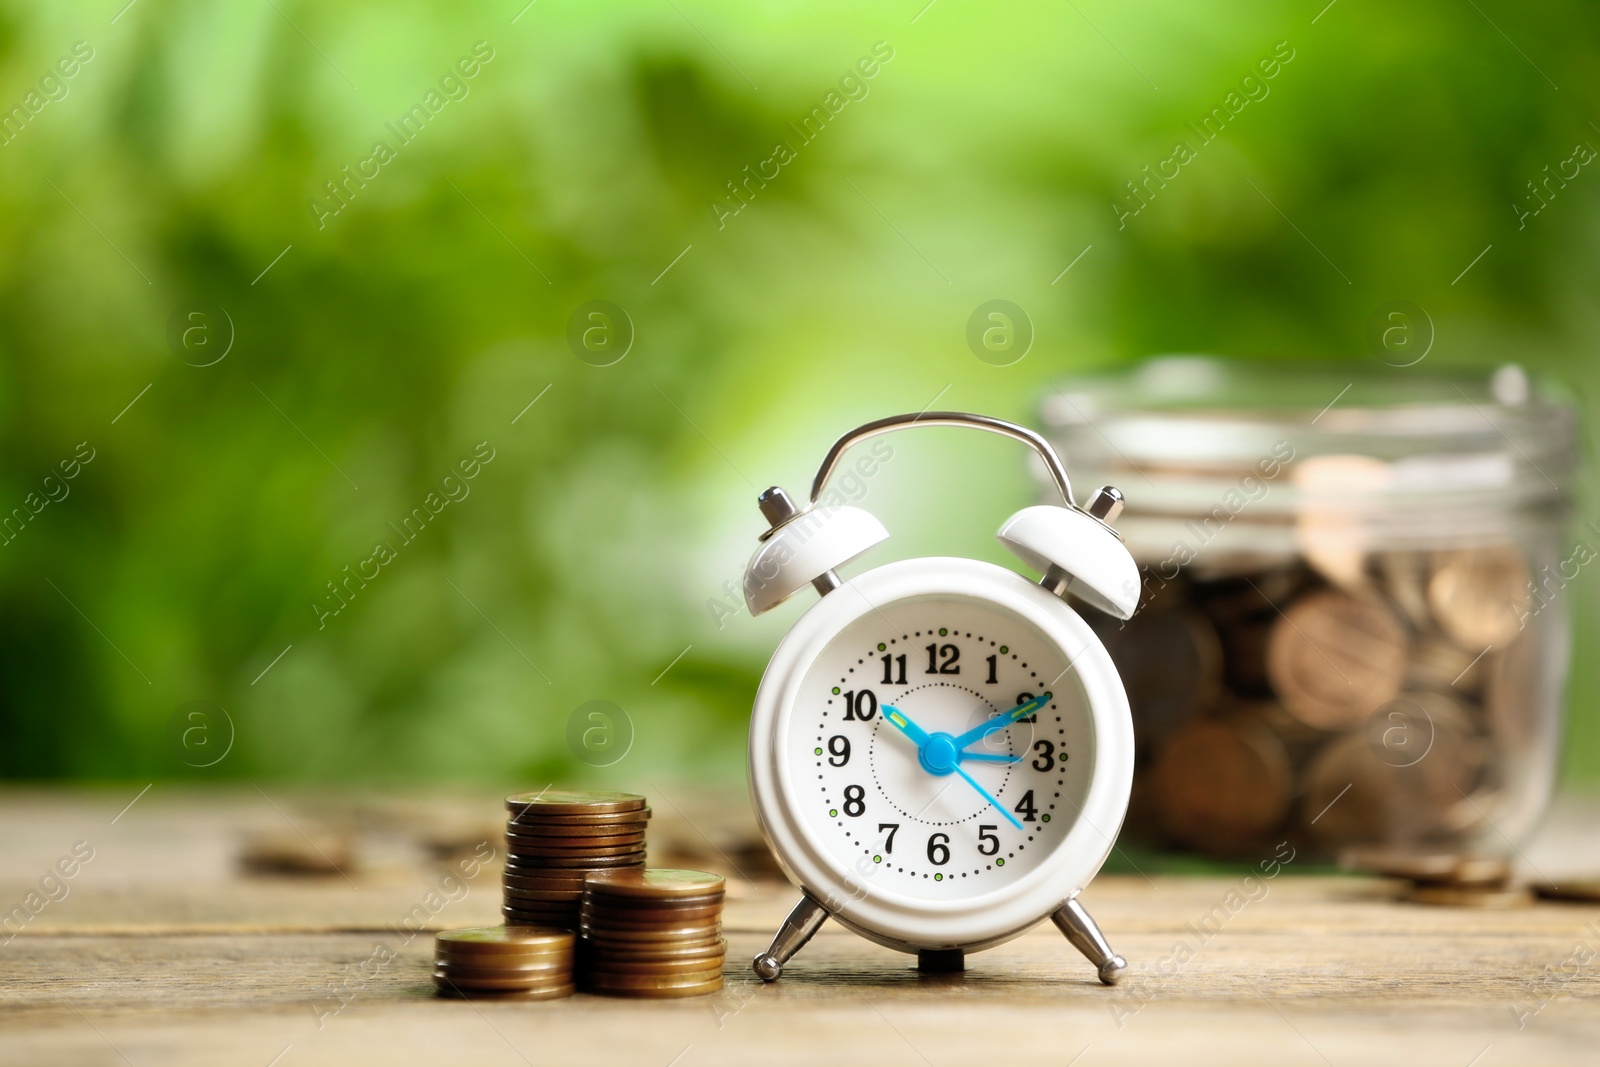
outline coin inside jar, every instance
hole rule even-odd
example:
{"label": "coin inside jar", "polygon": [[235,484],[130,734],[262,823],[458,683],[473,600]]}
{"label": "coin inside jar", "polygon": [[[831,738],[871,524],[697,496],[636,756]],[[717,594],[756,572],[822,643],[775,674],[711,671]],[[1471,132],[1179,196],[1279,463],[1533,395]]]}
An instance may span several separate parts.
{"label": "coin inside jar", "polygon": [[1226,722],[1200,719],[1173,736],[1159,758],[1154,771],[1158,805],[1163,826],[1178,840],[1192,846],[1228,852],[1254,845],[1283,821],[1291,799],[1291,768],[1281,742],[1258,724],[1241,720]]}
{"label": "coin inside jar", "polygon": [[1520,551],[1510,544],[1444,551],[1435,554],[1433,572],[1428,584],[1428,601],[1440,625],[1448,634],[1469,648],[1479,649],[1508,642],[1518,633],[1529,605],[1529,571]]}
{"label": "coin inside jar", "polygon": [[1408,640],[1403,625],[1378,600],[1323,589],[1300,598],[1285,611],[1270,633],[1267,657],[1268,676],[1284,707],[1310,726],[1334,731],[1360,723],[1372,710],[1396,696],[1406,673]]}

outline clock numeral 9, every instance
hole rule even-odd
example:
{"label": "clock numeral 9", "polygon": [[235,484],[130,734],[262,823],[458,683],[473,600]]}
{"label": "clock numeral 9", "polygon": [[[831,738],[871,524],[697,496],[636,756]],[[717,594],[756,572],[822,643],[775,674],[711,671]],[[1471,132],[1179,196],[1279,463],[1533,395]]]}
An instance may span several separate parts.
{"label": "clock numeral 9", "polygon": [[843,767],[850,761],[851,747],[849,740],[842,735],[835,735],[828,739],[829,765],[836,767]]}
{"label": "clock numeral 9", "polygon": [[864,787],[860,785],[847,785],[844,791],[844,799],[843,810],[846,815],[852,817],[858,817],[863,814],[865,809],[864,796]]}
{"label": "clock numeral 9", "polygon": [[868,689],[859,691],[847,691],[842,694],[846,707],[844,721],[871,721],[877,714],[878,702],[874,693]]}
{"label": "clock numeral 9", "polygon": [[999,827],[996,825],[979,825],[978,850],[983,856],[993,856],[997,854],[1000,846],[1000,842],[995,832]]}
{"label": "clock numeral 9", "polygon": [[1031,764],[1034,769],[1041,772],[1048,772],[1054,769],[1056,761],[1054,744],[1050,740],[1040,739],[1034,743],[1033,749],[1038,755]]}
{"label": "clock numeral 9", "polygon": [[936,866],[941,866],[947,864],[950,858],[950,851],[948,845],[950,835],[943,833],[935,833],[928,839],[927,850],[927,859]]}
{"label": "clock numeral 9", "polygon": [[928,654],[928,663],[927,674],[960,674],[960,668],[958,664],[959,656],[959,649],[954,644],[947,644],[941,645],[931,644],[925,647]]}

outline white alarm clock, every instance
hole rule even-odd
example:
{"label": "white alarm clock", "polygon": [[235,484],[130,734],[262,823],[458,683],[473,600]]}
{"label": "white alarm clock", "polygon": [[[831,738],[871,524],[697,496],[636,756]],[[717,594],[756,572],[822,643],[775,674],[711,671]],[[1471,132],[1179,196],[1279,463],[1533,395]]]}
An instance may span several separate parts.
{"label": "white alarm clock", "polygon": [[[1128,700],[1109,655],[1066,596],[1123,619],[1134,614],[1140,589],[1137,565],[1110,524],[1123,506],[1120,492],[1104,486],[1083,509],[1075,505],[1067,474],[1049,443],[1028,429],[984,415],[939,412],[891,417],[860,426],[835,442],[813,482],[810,506],[799,508],[780,487],[767,490],[758,501],[770,527],[746,569],[745,596],[751,614],[762,614],[810,584],[822,595],[779,644],[755,696],[750,733],[750,775],[755,810],[776,857],[803,895],[766,951],[752,961],[755,972],[770,982],[829,916],[873,942],[917,955],[923,970],[961,970],[965,953],[1006,942],[1048,916],[1112,985],[1126,969],[1077,898],[1112,849],[1129,801],[1135,751]],[[843,451],[864,439],[911,426],[959,426],[999,433],[1030,445],[1042,459],[1066,504],[1027,507],[1004,522],[997,537],[1043,580],[977,560],[935,557],[893,562],[845,580],[835,570],[888,538],[879,521],[859,507],[816,505]]]}

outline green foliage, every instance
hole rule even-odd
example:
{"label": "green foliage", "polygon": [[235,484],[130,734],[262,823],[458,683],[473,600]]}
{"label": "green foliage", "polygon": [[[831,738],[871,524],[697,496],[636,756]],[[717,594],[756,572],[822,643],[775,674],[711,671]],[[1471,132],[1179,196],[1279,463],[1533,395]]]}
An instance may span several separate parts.
{"label": "green foliage", "polygon": [[[1592,6],[1283,4],[853,5],[482,3],[189,3],[0,5],[0,107],[20,106],[79,40],[94,54],[0,151],[0,510],[23,503],[83,440],[96,457],[0,551],[0,773],[13,777],[173,775],[383,778],[575,775],[636,783],[656,771],[737,777],[749,700],[766,656],[795,613],[713,619],[761,529],[752,498],[771,482],[800,488],[829,440],[856,421],[932,403],[1027,419],[1053,377],[1163,350],[1367,359],[1366,322],[1386,300],[1417,300],[1439,330],[1430,363],[1481,366],[1509,358],[1590,386],[1599,177],[1586,168],[1520,229],[1514,204],[1580,141],[1600,145],[1594,79],[1600,16]],[[956,448],[934,437],[907,443],[869,489],[901,552],[990,553],[993,525],[1031,492],[1024,466],[1004,443]],[[566,750],[566,715],[592,697],[627,708],[638,732],[626,769],[585,771]],[[971,309],[999,296],[1026,308],[1039,337],[1027,359],[1002,369],[975,360],[963,341]],[[621,363],[591,367],[567,348],[567,316],[595,298],[625,307],[638,337]],[[226,707],[238,734],[228,758],[204,771],[186,767],[172,741],[173,709],[193,699]],[[194,299],[226,308],[237,337],[221,363],[190,367],[168,347],[168,319]],[[396,529],[482,441],[495,455],[409,544]],[[1208,144],[1193,129],[1283,42],[1294,55]],[[1128,189],[1182,141],[1195,155],[1130,218]],[[332,617],[329,587],[384,542],[395,556]],[[461,87],[408,143],[389,128],[449,76]],[[1575,771],[1600,774],[1600,730],[1588,715],[1573,721]],[[782,144],[794,155],[740,207],[730,191]],[[336,201],[325,186],[374,158],[381,140],[392,157]],[[809,143],[794,128],[820,106],[828,121]],[[876,73],[842,83],[879,41]],[[1594,692],[1593,657],[1578,657],[1579,692]],[[493,49],[470,78],[455,64]]]}

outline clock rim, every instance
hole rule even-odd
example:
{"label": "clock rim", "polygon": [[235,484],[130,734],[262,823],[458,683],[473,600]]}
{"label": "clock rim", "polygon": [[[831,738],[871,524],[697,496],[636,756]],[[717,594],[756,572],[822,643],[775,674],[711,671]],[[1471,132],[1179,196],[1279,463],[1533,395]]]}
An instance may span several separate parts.
{"label": "clock rim", "polygon": [[[789,879],[823,903],[835,918],[878,943],[913,951],[918,948],[984,948],[1018,936],[1077,894],[1097,873],[1114,844],[1127,810],[1133,775],[1133,732],[1126,692],[1106,650],[1085,621],[1054,594],[1010,570],[981,561],[951,557],[926,557],[889,563],[852,578],[807,610],[780,642],[762,678],[752,709],[749,748],[750,786],[754,807],[765,836]],[[1089,709],[1095,756],[1080,816],[1049,857],[1017,881],[960,901],[927,900],[879,889],[822,846],[798,812],[799,797],[779,744],[786,731],[798,688],[817,656],[850,625],[885,604],[923,596],[954,596],[983,601],[1023,618],[1073,662]]]}

